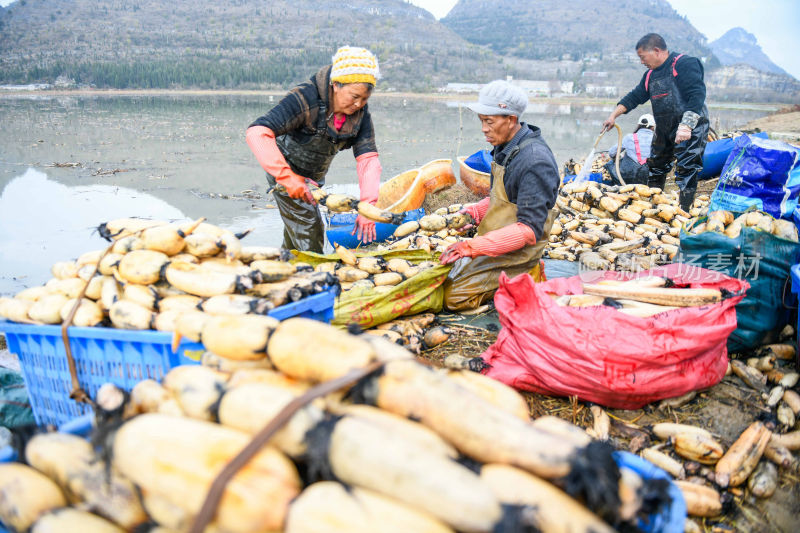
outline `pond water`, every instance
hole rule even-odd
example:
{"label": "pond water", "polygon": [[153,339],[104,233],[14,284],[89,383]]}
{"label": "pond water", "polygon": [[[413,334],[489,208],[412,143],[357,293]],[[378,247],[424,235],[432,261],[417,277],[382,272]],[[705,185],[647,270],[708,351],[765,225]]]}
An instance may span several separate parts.
{"label": "pond water", "polygon": [[[74,258],[83,252],[107,246],[93,228],[106,220],[126,216],[178,219],[205,217],[211,222],[236,231],[252,228],[247,244],[280,245],[283,225],[270,197],[265,195],[265,177],[243,140],[246,127],[275,104],[280,96],[258,95],[35,95],[0,95],[0,296],[45,282],[50,277],[49,268],[56,261]],[[370,101],[385,180],[437,158],[453,158],[487,148],[476,115],[462,106],[468,97],[447,99],[376,94]],[[571,157],[583,158],[589,151],[613,105],[531,102],[522,120],[540,126],[560,165]],[[334,161],[325,184],[338,192],[358,193],[353,152],[343,152]],[[747,109],[711,108],[712,124],[719,132],[738,127],[771,111],[767,106]],[[640,113],[649,112],[647,107],[619,120],[624,132],[631,131]],[[617,140],[608,133],[599,146],[606,149]]]}

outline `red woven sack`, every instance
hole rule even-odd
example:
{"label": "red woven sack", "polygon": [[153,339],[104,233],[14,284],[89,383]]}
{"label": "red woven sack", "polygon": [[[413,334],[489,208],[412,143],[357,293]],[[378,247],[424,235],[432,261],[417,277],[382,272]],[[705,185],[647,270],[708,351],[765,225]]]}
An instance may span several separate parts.
{"label": "red woven sack", "polygon": [[581,307],[560,307],[551,295],[582,294],[582,283],[610,279],[631,279],[634,275],[617,272],[592,273],[593,279],[587,279],[587,274],[535,284],[527,274],[510,279],[503,272],[495,300],[502,328],[497,340],[481,357],[492,367],[485,371],[487,375],[518,389],[559,396],[573,396],[612,408],[635,409],[651,402],[715,385],[724,377],[728,362],[726,344],[728,336],[737,327],[735,306],[744,296],[749,283],[713,271],[681,264],[672,264],[639,274],[635,277],[651,275],[670,278],[677,286],[724,289],[734,294],[718,303],[701,307],[686,307],[643,318],[627,315],[607,306]]}

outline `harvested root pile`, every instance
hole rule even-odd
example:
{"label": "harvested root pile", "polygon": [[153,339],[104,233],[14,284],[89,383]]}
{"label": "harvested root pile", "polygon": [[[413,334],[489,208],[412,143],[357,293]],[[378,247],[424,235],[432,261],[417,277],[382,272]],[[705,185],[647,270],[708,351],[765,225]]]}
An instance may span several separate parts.
{"label": "harvested root pile", "polygon": [[441,253],[450,245],[469,238],[474,234],[474,221],[470,215],[460,212],[464,205],[459,203],[437,209],[434,213],[423,216],[419,220],[406,222],[399,226],[392,236],[397,240],[385,245],[379,245],[376,249],[389,251],[396,250],[410,250],[421,249],[433,253]]}
{"label": "harvested root pile", "polygon": [[366,334],[379,336],[404,347],[411,352],[418,355],[424,350],[428,350],[446,342],[452,334],[452,330],[446,326],[438,324],[436,316],[432,313],[424,313],[404,318],[396,319],[365,331]]}
{"label": "harvested root pile", "polygon": [[709,232],[723,233],[727,238],[735,238],[739,236],[743,228],[753,228],[793,242],[798,242],[798,233],[797,226],[789,220],[777,219],[762,211],[748,211],[736,217],[733,212],[722,210],[709,212],[706,220],[696,224],[689,229],[688,233],[694,235]]}
{"label": "harvested root pile", "polygon": [[[800,448],[798,379],[794,328],[787,326],[780,336],[780,343],[763,346],[733,361],[723,382],[707,390],[692,392],[635,410],[605,409],[570,398],[559,398],[523,392],[533,417],[557,416],[584,428],[593,438],[609,441],[615,448],[636,453],[668,472],[678,483],[686,499],[691,518],[686,524],[686,531],[790,531],[796,520],[796,504],[800,486],[797,452]],[[463,352],[459,343],[448,343],[425,354],[435,354],[431,361],[435,364],[479,368],[474,354],[481,353],[496,337],[482,329],[482,344],[471,351]],[[461,334],[465,338],[472,338],[472,329]]]}
{"label": "harvested root pile", "polygon": [[[640,452],[642,457],[665,470],[676,479],[687,503],[689,515],[720,520],[732,512],[730,504],[735,501],[744,506],[747,500],[763,500],[771,497],[778,487],[780,476],[798,472],[798,462],[793,453],[800,449],[800,431],[796,430],[796,417],[800,412],[800,398],[795,389],[798,382],[798,374],[795,367],[796,347],[791,342],[763,346],[754,352],[745,362],[735,359],[731,361],[727,379],[738,379],[747,387],[757,392],[763,403],[757,406],[760,412],[759,419],[750,423],[728,446],[708,429],[680,423],[656,423],[650,429],[656,445],[644,447]],[[661,409],[678,409],[692,401],[697,394],[693,392],[678,398],[662,401]],[[793,336],[794,330],[787,326],[784,337]],[[696,530],[697,524],[690,524],[686,530]],[[638,430],[628,427],[629,434]]]}
{"label": "harvested root pile", "polygon": [[663,193],[661,189],[648,187],[644,185],[609,186],[588,182],[566,184],[561,190],[556,202],[556,207],[560,213],[553,225],[544,255],[552,259],[579,261],[588,269],[599,270],[614,269],[628,271],[648,270],[656,265],[670,263],[678,250],[680,230],[690,217],[702,214],[707,207],[708,196],[698,196],[690,214],[680,209],[676,193]]}
{"label": "harvested root pile", "polygon": [[343,292],[361,289],[367,289],[379,294],[391,292],[395,286],[425,271],[439,265],[433,261],[422,261],[415,263],[402,258],[394,258],[386,259],[380,255],[357,255],[353,251],[334,243],[334,249],[340,260],[322,262],[314,268],[317,273],[330,273],[338,279]]}
{"label": "harvested root pile", "polygon": [[[592,163],[591,173],[601,173],[603,176],[603,181],[612,182],[612,176],[604,166],[607,163],[614,159],[609,156],[607,152],[604,152],[597,154]],[[584,160],[577,162],[573,159],[571,159],[565,163],[562,169],[562,181],[565,176],[572,175],[574,176],[578,175],[583,167]]]}
{"label": "harvested root pile", "polygon": [[[110,249],[86,252],[75,260],[58,262],[51,267],[53,278],[42,286],[25,289],[11,298],[0,298],[0,316],[14,321],[44,324],[60,324],[75,310],[71,323],[76,326],[110,326],[126,329],[155,329],[165,331],[176,331],[183,315],[194,317],[193,322],[198,324],[210,315],[263,315],[280,306],[329,289],[337,284],[337,279],[330,274],[314,272],[310,265],[288,262],[291,254],[278,248],[257,246],[242,246],[240,240],[246,233],[238,235],[199,220],[191,223],[170,223],[140,219],[119,219],[102,224],[99,228],[100,234],[114,242]],[[197,340],[197,334],[188,334],[192,339]]]}
{"label": "harvested root pile", "polygon": [[[633,525],[640,518],[669,504],[663,485],[618,470],[609,446],[589,437],[583,430],[553,416],[530,420],[523,397],[506,386],[472,372],[435,370],[417,362],[407,350],[376,336],[349,334],[313,320],[294,318],[271,327],[249,325],[252,338],[268,329],[266,351],[261,356],[271,368],[232,367],[226,372],[202,366],[182,366],[169,371],[161,384],[148,380],[135,385],[128,400],[111,386],[102,386],[95,400],[105,419],[116,412],[116,428],[102,439],[113,453],[94,456],[91,447],[82,439],[54,433],[38,435],[28,443],[25,455],[31,466],[4,465],[0,473],[0,518],[20,530],[37,530],[45,520],[61,531],[69,513],[75,519],[102,521],[107,531],[130,529],[149,521],[170,531],[187,531],[196,518],[213,479],[285,406],[315,385],[381,360],[383,368],[366,376],[346,394],[332,393],[295,411],[269,442],[233,476],[223,491],[210,529],[230,532],[391,531],[467,532],[557,530],[608,532]],[[116,490],[87,481],[105,471]],[[246,317],[233,317],[229,325],[242,332]],[[61,511],[67,501],[84,514]],[[20,490],[36,485],[37,499]]]}

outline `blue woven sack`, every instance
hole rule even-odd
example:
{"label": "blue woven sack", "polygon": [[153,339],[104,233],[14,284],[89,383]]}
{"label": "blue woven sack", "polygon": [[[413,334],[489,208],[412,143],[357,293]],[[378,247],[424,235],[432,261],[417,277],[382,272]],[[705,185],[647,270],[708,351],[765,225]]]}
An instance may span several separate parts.
{"label": "blue woven sack", "polygon": [[736,212],[742,212],[753,206],[777,218],[789,218],[797,205],[800,192],[800,150],[784,142],[749,136],[745,134],[736,139],[735,145],[728,157],[716,188],[711,197],[710,210],[726,210]]}

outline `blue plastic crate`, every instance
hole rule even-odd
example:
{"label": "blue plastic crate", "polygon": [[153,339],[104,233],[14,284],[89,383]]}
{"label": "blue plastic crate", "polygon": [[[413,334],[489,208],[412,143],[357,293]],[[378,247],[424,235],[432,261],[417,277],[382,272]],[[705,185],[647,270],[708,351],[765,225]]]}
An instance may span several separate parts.
{"label": "blue plastic crate", "polygon": [[[159,380],[172,368],[182,363],[180,354],[185,350],[203,350],[200,343],[182,342],[176,354],[171,351],[172,332],[139,331],[94,327],[70,327],[68,332],[79,383],[92,398],[103,383],[110,382],[128,391],[138,382],[145,379]],[[9,350],[18,355],[35,420],[38,425],[59,425],[92,411],[90,406],[70,400],[71,378],[60,326],[19,324],[0,320],[0,331],[5,334]]]}
{"label": "blue plastic crate", "polygon": [[268,315],[280,320],[295,317],[304,317],[323,322],[329,323],[333,320],[334,314],[334,306],[335,300],[338,294],[338,286],[324,292],[312,295],[295,302],[281,306],[268,312]]}
{"label": "blue plastic crate", "polygon": [[[173,334],[169,332],[132,330],[95,327],[70,327],[68,331],[79,383],[90,396],[94,397],[99,387],[108,381],[128,391],[138,382],[147,379],[161,380],[169,370],[182,364],[196,364],[204,351],[203,344],[187,341],[181,342],[176,354],[171,349]],[[91,411],[90,406],[70,400],[71,380],[60,326],[19,324],[0,320],[0,332],[5,334],[9,350],[18,356],[34,416],[38,425],[48,424],[57,426]],[[332,322],[337,288],[332,288],[327,291],[307,297],[299,301],[281,306],[267,313],[279,320],[295,317],[304,317],[328,323]]]}
{"label": "blue plastic crate", "polygon": [[[328,226],[326,230],[326,234],[327,238],[330,243],[336,243],[347,248],[355,248],[363,244],[355,235],[351,235],[355,226],[355,221],[358,215],[354,213],[338,213],[330,216],[328,220]],[[391,237],[398,226],[393,224],[379,222],[375,224],[376,232],[376,238],[374,242],[381,242]],[[423,207],[415,210],[405,212],[402,222],[417,220],[426,214]]]}

